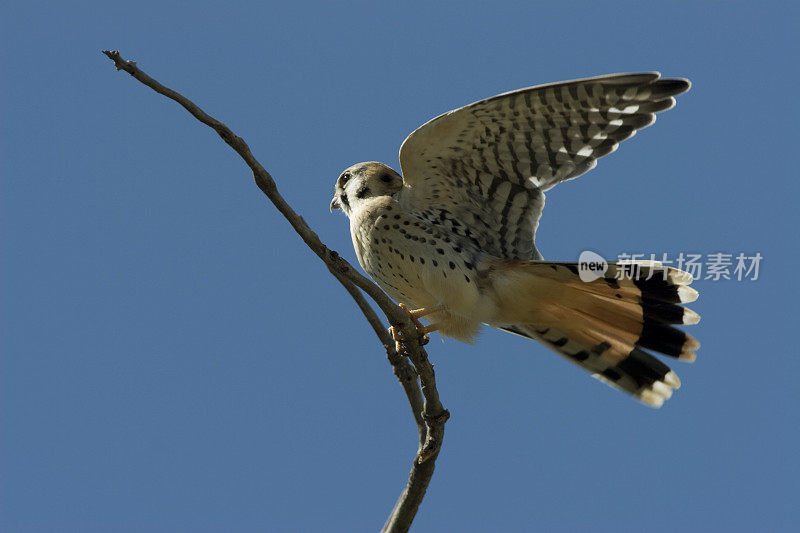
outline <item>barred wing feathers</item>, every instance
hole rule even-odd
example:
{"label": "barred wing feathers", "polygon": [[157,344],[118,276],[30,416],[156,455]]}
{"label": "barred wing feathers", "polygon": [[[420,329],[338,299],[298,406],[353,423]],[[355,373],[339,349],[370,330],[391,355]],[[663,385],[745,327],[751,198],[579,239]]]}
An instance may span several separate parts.
{"label": "barred wing feathers", "polygon": [[437,117],[417,129],[404,142],[400,150],[400,160],[405,186],[401,198],[408,208],[435,214],[440,211],[465,223],[474,238],[485,251],[497,257],[512,259],[541,259],[534,246],[535,233],[544,203],[543,192],[560,182],[577,177],[594,167],[598,159],[614,151],[621,142],[655,121],[655,114],[670,108],[676,103],[673,97],[688,90],[690,83],[683,79],[662,79],[657,72],[631,74],[616,74],[526,88],[485,99]]}

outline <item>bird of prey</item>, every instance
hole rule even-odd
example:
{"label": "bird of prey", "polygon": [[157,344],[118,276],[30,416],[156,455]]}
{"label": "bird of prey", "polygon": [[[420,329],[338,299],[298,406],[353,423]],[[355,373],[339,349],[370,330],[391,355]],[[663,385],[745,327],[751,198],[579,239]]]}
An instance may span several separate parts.
{"label": "bird of prey", "polygon": [[[674,97],[690,89],[689,80],[661,78],[658,72],[609,75],[537,86],[498,95],[443,114],[419,127],[402,144],[399,157],[402,175],[378,162],[358,163],[346,169],[337,180],[330,210],[341,209],[349,218],[352,238],[359,263],[375,282],[410,313],[422,335],[437,330],[443,335],[470,342],[483,324],[537,340],[601,380],[628,393],[649,406],[660,407],[681,384],[675,373],[648,351],[691,362],[700,343],[673,325],[698,323],[699,315],[680,305],[697,299],[690,274],[655,262],[612,263],[592,281],[582,281],[578,263],[544,261],[533,243],[547,190],[592,169],[600,158],[613,152],[620,142],[655,122],[655,114],[675,106]],[[417,319],[424,316],[432,323],[424,327]]]}

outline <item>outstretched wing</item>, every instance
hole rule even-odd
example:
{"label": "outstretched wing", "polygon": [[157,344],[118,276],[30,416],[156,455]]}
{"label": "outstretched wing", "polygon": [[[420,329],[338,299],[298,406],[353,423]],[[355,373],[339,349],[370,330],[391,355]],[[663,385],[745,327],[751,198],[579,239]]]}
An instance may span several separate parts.
{"label": "outstretched wing", "polygon": [[459,221],[467,227],[462,229],[487,252],[502,258],[540,259],[533,242],[544,200],[542,192],[562,181],[577,177],[594,167],[597,159],[614,151],[619,143],[655,121],[655,114],[670,108],[676,103],[672,97],[687,91],[691,85],[686,79],[661,79],[658,72],[631,74],[616,74],[526,88],[492,97],[449,112],[428,122],[413,132],[400,147],[400,161],[405,187],[400,197],[407,207],[426,214]]}

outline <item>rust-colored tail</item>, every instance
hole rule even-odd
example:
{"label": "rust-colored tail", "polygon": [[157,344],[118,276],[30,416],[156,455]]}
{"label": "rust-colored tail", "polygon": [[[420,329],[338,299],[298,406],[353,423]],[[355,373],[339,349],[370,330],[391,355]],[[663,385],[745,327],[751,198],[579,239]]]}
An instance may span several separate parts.
{"label": "rust-colored tail", "polygon": [[678,377],[670,368],[645,350],[649,350],[685,361],[693,361],[699,344],[694,338],[673,326],[679,324],[696,324],[700,317],[695,312],[678,304],[695,301],[698,293],[689,286],[693,279],[688,273],[653,262],[625,263],[610,263],[605,273],[593,281],[585,282],[580,278],[577,263],[512,261],[501,267],[505,280],[495,284],[504,303],[513,301],[502,329],[537,340],[588,371],[596,378],[631,394],[647,405],[659,408],[681,384]]}

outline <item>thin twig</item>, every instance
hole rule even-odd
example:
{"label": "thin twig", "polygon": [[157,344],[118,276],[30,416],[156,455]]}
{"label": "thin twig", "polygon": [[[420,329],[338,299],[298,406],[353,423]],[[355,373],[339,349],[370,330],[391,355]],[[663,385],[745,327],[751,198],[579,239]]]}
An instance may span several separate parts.
{"label": "thin twig", "polygon": [[[407,486],[398,500],[383,529],[388,532],[408,531],[431,479],[444,434],[444,426],[450,415],[440,402],[435,382],[435,375],[414,325],[407,314],[394,304],[380,288],[358,272],[334,251],[328,249],[306,223],[289,205],[278,192],[273,178],[254,157],[245,141],[233,133],[226,125],[210,116],[181,94],[163,85],[143,72],[134,61],[124,60],[118,51],[104,50],[104,54],[112,60],[118,70],[123,70],[148,87],[180,104],[199,121],[214,129],[226,143],[234,149],[251,169],[257,186],[270,200],[314,253],[324,262],[355,300],[384,346],[395,373],[403,386],[415,416],[420,436],[420,447],[413,463]],[[361,290],[375,302],[393,326],[397,327],[403,335],[402,353],[397,353],[382,328],[382,324],[357,289]],[[418,389],[414,370],[419,377],[420,386]],[[420,412],[420,390],[424,401]],[[406,357],[412,362],[413,370],[408,364]]]}
{"label": "thin twig", "polygon": [[339,280],[357,304],[383,345],[389,361],[398,380],[405,390],[417,427],[419,435],[419,445],[421,450],[426,440],[427,430],[423,415],[423,399],[418,381],[417,373],[406,357],[398,353],[395,349],[395,342],[383,324],[357,287],[349,279],[341,277],[338,273],[331,269],[331,273]]}

